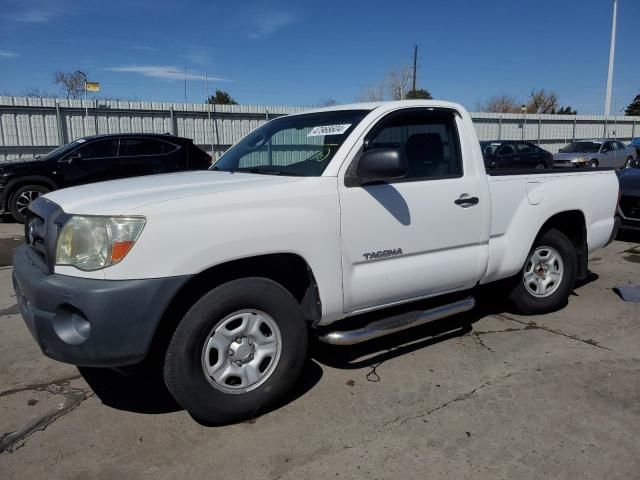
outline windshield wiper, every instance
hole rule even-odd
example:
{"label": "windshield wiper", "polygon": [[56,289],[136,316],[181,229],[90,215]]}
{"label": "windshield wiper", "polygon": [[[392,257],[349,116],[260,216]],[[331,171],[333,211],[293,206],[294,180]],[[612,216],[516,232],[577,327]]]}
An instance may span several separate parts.
{"label": "windshield wiper", "polygon": [[273,169],[257,168],[253,167],[255,168],[239,168],[233,171],[241,172],[245,172],[257,174],[278,175],[282,175],[283,173],[282,171]]}

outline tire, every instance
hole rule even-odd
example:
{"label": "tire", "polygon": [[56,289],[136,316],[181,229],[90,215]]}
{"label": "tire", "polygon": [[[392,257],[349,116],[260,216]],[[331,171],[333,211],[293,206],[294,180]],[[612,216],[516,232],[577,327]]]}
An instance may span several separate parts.
{"label": "tire", "polygon": [[535,169],[545,169],[547,168],[545,164],[544,163],[540,163],[536,165]]}
{"label": "tire", "polygon": [[[521,271],[517,276],[515,284],[509,296],[511,302],[520,313],[527,314],[540,314],[558,310],[566,305],[571,291],[575,284],[577,272],[577,257],[575,248],[566,235],[557,229],[550,229],[539,237],[534,244]],[[560,258],[557,262],[552,259],[553,254]],[[542,270],[536,268],[537,265],[542,265]]]}
{"label": "tire", "polygon": [[177,402],[197,420],[210,425],[227,424],[251,418],[271,407],[294,386],[305,364],[308,340],[307,327],[300,305],[288,291],[274,281],[264,278],[244,278],[226,283],[210,291],[194,304],[179,324],[170,342],[165,356],[164,373],[165,383]]}
{"label": "tire", "polygon": [[594,160],[590,160],[587,165],[590,168],[598,168],[599,164],[597,160],[593,159]]}
{"label": "tire", "polygon": [[41,185],[26,185],[17,189],[11,196],[9,202],[9,209],[14,219],[20,223],[24,223],[27,209],[31,202],[41,195],[48,193],[50,189]]}
{"label": "tire", "polygon": [[627,157],[625,164],[623,168],[631,168],[633,164],[633,157],[629,156],[630,157]]}

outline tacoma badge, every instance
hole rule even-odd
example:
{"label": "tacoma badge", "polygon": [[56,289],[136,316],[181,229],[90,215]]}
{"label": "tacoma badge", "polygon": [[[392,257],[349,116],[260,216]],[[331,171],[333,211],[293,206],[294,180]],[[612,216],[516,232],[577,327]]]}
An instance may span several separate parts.
{"label": "tacoma badge", "polygon": [[395,249],[391,249],[373,252],[368,253],[364,253],[363,256],[366,260],[370,260],[389,257],[402,255],[403,253],[401,248],[397,248]]}

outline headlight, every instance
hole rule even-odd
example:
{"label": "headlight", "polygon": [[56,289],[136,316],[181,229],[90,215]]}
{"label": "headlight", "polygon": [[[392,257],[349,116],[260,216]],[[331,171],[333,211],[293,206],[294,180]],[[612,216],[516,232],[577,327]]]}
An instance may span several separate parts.
{"label": "headlight", "polygon": [[587,157],[577,157],[579,158],[572,159],[571,162],[572,163],[583,163],[587,162]]}
{"label": "headlight", "polygon": [[59,235],[56,248],[56,265],[69,265],[85,271],[98,270],[117,263],[123,259],[131,249],[142,231],[146,221],[144,217],[119,217],[77,216],[73,215],[64,225]]}

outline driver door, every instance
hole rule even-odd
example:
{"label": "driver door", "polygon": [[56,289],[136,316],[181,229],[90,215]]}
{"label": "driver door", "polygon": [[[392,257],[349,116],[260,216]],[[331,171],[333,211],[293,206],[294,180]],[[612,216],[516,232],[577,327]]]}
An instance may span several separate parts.
{"label": "driver door", "polygon": [[[474,286],[478,279],[482,242],[483,208],[478,174],[464,172],[455,114],[448,110],[415,108],[392,112],[382,119],[367,135],[366,149],[397,148],[408,157],[409,169],[407,177],[397,180],[349,187],[342,179],[339,183],[341,218],[344,310],[350,313],[378,306],[387,305]],[[347,171],[353,171],[357,165],[357,156]]]}

